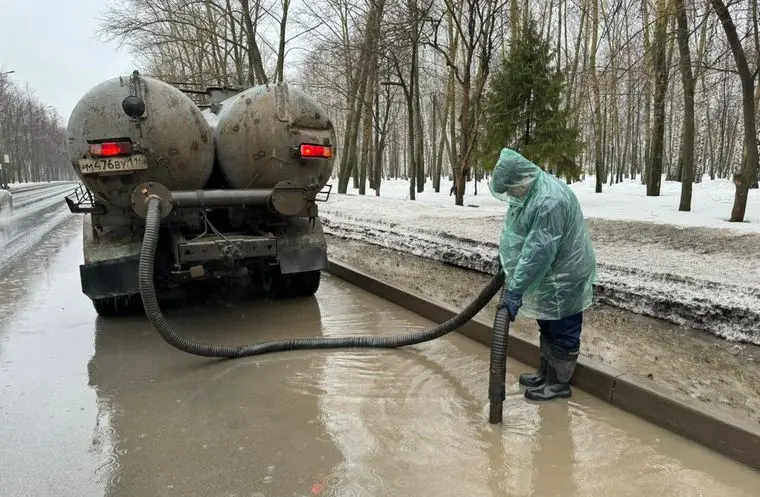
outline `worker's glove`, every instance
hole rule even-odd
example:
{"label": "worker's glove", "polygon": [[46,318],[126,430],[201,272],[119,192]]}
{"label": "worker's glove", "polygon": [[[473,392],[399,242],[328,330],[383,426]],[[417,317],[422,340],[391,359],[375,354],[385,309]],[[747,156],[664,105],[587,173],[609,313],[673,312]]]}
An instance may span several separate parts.
{"label": "worker's glove", "polygon": [[518,293],[511,291],[507,291],[503,296],[499,302],[497,306],[497,310],[504,308],[506,308],[510,317],[510,321],[514,322],[518,312],[523,303],[522,300],[522,295]]}

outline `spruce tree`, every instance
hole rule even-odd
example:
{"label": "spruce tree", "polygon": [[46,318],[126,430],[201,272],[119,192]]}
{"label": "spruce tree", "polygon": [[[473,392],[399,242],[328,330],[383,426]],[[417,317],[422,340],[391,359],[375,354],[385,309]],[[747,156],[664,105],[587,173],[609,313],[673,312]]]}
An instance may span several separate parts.
{"label": "spruce tree", "polygon": [[487,169],[494,166],[503,147],[515,149],[528,159],[552,173],[571,182],[580,178],[581,170],[575,159],[582,149],[579,130],[573,126],[570,111],[562,108],[562,94],[564,90],[564,74],[552,65],[554,54],[548,41],[541,39],[536,30],[535,22],[531,20],[528,25],[512,43],[508,55],[492,75],[484,107],[484,134],[481,141],[480,157]]}

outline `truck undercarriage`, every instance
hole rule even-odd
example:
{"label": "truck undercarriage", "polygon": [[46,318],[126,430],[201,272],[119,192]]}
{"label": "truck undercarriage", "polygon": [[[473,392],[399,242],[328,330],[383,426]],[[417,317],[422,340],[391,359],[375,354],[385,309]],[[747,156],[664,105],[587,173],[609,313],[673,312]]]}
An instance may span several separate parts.
{"label": "truck undercarriage", "polygon": [[[246,200],[233,198],[231,189],[220,195],[228,200],[214,200],[213,193],[224,190],[203,190],[183,199],[183,193],[175,192],[172,203],[189,206],[175,208],[162,220],[154,270],[156,287],[162,297],[169,299],[184,297],[199,282],[205,292],[215,284],[243,284],[247,291],[279,298],[289,298],[313,295],[319,287],[321,271],[327,264],[326,241],[314,202],[303,200],[302,216],[285,216],[264,205],[218,206],[210,207],[203,205],[207,200],[213,203],[227,203]],[[98,202],[83,185],[65,199],[71,211],[85,214],[83,226],[84,262],[80,267],[82,290],[92,301],[99,315],[116,316],[139,312],[141,308],[137,271],[144,228],[143,220],[135,211],[116,209]],[[329,185],[323,192],[326,200],[330,193]],[[267,192],[261,192],[263,200]]]}

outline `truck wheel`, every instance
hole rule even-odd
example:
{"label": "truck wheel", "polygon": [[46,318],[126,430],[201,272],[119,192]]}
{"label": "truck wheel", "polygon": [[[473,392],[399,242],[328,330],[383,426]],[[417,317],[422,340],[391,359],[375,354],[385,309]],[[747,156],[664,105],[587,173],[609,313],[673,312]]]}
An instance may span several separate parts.
{"label": "truck wheel", "polygon": [[95,299],[92,300],[94,308],[99,315],[105,317],[121,317],[139,314],[143,309],[142,302],[139,295],[129,295],[123,296]]}
{"label": "truck wheel", "polygon": [[321,275],[321,271],[317,270],[299,273],[280,275],[276,278],[275,288],[275,292],[278,297],[288,298],[292,298],[313,296],[317,291],[320,285]]}

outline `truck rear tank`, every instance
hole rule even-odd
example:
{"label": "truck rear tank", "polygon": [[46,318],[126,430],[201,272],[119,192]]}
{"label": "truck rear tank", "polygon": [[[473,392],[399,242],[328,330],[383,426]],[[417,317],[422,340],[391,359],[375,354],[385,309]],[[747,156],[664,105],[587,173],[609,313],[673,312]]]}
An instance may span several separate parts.
{"label": "truck rear tank", "polygon": [[[323,108],[307,94],[284,83],[247,88],[181,89],[135,72],[131,76],[108,79],[85,94],[72,112],[67,131],[68,149],[72,166],[83,184],[65,199],[71,211],[84,214],[84,262],[80,267],[82,289],[102,316],[130,314],[141,309],[137,271],[144,224],[146,194],[161,197],[161,235],[156,256],[154,277],[157,290],[169,296],[194,282],[208,283],[234,275],[245,277],[251,286],[281,297],[309,296],[318,290],[321,271],[327,264],[326,246],[316,202],[329,196],[328,180],[334,165],[335,131]],[[199,95],[211,103],[197,103]]]}
{"label": "truck rear tank", "polygon": [[195,103],[178,89],[159,80],[134,75],[130,77],[116,77],[103,82],[86,93],[72,110],[67,130],[68,150],[75,172],[90,192],[103,203],[120,208],[130,208],[130,195],[136,186],[145,182],[158,182],[170,189],[197,189],[205,187],[214,167],[214,144],[211,130]]}

